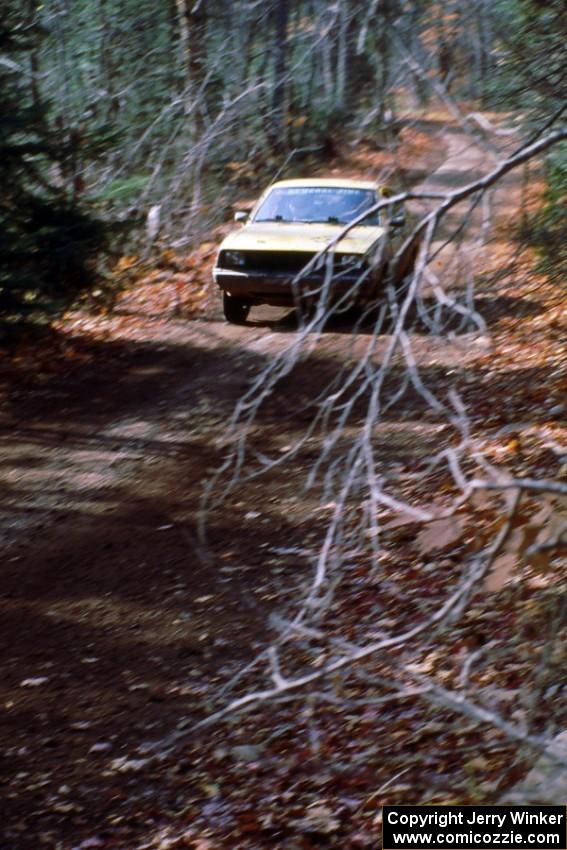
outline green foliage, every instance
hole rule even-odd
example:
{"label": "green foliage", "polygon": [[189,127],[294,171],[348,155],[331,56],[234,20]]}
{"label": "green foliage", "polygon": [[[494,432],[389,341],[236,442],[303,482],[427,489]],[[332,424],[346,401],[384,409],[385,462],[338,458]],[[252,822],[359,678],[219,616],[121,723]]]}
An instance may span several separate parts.
{"label": "green foliage", "polygon": [[45,109],[34,94],[22,72],[22,67],[36,46],[37,33],[20,19],[11,7],[0,15],[0,44],[5,52],[0,68],[0,322],[3,331],[61,308],[96,281],[96,257],[106,241],[106,228],[77,199],[80,189],[80,174],[70,172],[68,138],[64,144],[48,127]]}
{"label": "green foliage", "polygon": [[95,200],[103,202],[127,202],[131,200],[135,197],[145,188],[149,181],[149,176],[136,174],[129,177],[118,178],[113,181],[95,196]]}
{"label": "green foliage", "polygon": [[534,118],[538,119],[555,111],[567,100],[567,19],[563,0],[498,0],[495,18],[500,58],[492,83],[493,91],[500,100],[503,96],[510,105],[529,111]]}
{"label": "green foliage", "polygon": [[541,258],[540,268],[550,277],[564,283],[567,278],[567,144],[561,142],[550,155],[547,170],[547,187],[544,197],[544,206],[534,222],[534,228],[531,236],[532,240],[541,250]]}
{"label": "green foliage", "polygon": [[[491,96],[495,104],[520,111],[527,130],[538,131],[541,126],[551,126],[565,115],[567,100],[567,19],[563,0],[497,0],[495,20],[500,58],[491,81]],[[547,157],[545,174],[546,186],[543,209],[530,224],[526,236],[540,249],[540,269],[557,280],[564,278],[567,272],[567,228],[566,211],[567,189],[567,147],[563,143],[552,150]]]}

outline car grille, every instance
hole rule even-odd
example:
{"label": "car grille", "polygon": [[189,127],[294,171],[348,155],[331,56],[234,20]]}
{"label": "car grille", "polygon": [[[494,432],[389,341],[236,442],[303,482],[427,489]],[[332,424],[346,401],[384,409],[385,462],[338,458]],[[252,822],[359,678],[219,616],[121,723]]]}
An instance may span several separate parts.
{"label": "car grille", "polygon": [[245,261],[245,265],[237,267],[242,270],[270,273],[286,273],[293,275],[301,271],[316,254],[312,252],[279,252],[257,251],[244,251]]}

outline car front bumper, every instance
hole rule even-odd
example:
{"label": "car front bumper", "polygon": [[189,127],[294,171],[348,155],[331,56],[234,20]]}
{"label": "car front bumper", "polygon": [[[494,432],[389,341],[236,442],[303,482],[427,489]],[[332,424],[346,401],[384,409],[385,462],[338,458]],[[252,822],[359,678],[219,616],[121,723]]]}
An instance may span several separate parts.
{"label": "car front bumper", "polygon": [[363,300],[374,295],[376,288],[375,278],[367,272],[362,271],[334,276],[327,282],[323,274],[307,274],[298,279],[289,273],[268,272],[243,272],[215,267],[213,271],[214,280],[221,290],[234,297],[242,298],[251,304],[268,304],[276,306],[293,306],[299,298],[316,298],[328,287],[329,296],[334,302],[343,297],[354,300]]}

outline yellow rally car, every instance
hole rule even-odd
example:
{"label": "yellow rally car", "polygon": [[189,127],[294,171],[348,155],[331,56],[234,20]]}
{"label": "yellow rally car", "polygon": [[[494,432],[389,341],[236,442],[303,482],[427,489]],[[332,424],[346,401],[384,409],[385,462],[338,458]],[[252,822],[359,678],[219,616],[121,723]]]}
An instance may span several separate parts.
{"label": "yellow rally car", "polygon": [[[286,180],[272,184],[263,194],[250,213],[236,212],[235,220],[245,225],[229,234],[221,244],[213,272],[215,281],[223,293],[224,316],[231,323],[244,323],[252,305],[265,304],[293,307],[299,297],[315,298],[324,291],[329,300],[343,304],[380,298],[380,289],[391,259],[404,240],[405,216],[399,212],[389,216],[385,210],[371,211],[386,191],[372,182],[332,178]],[[413,267],[418,246],[410,243],[393,272],[395,279],[400,281]],[[329,251],[315,259],[331,243],[339,237],[346,224],[363,215],[367,209],[368,214]]]}

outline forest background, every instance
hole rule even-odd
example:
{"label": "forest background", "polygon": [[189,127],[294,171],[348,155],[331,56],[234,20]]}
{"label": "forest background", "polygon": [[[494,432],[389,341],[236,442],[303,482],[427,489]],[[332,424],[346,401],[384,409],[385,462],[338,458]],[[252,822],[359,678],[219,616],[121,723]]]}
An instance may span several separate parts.
{"label": "forest background", "polygon": [[[510,123],[520,124],[527,140],[560,121],[565,101],[565,21],[560,2],[401,2],[394,0],[323,2],[193,2],[186,0],[164,2],[30,2],[4,4],[0,26],[2,102],[2,285],[0,309],[5,318],[61,307],[92,282],[97,258],[104,260],[108,237],[121,246],[143,244],[146,252],[157,235],[173,249],[191,250],[225,216],[236,194],[244,189],[252,196],[269,178],[310,168],[310,161],[328,157],[346,131],[391,146],[405,116],[437,97],[451,97],[509,113]],[[553,248],[552,273],[564,273],[565,142],[548,151],[545,161],[547,187],[545,208],[530,224],[530,238],[546,249]],[[151,215],[149,235],[144,226]]]}

